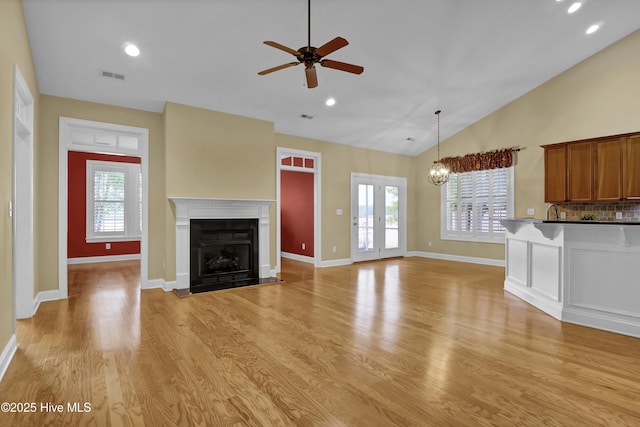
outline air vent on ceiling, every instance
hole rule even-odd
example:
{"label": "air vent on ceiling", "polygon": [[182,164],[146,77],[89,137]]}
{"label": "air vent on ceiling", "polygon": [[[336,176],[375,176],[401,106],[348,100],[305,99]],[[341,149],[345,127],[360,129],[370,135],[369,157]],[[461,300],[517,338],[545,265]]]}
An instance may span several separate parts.
{"label": "air vent on ceiling", "polygon": [[313,119],[313,116],[305,114],[301,114],[300,117],[306,119],[310,120]]}
{"label": "air vent on ceiling", "polygon": [[118,80],[123,81],[125,80],[125,76],[122,74],[117,73],[103,70],[101,72],[101,76],[106,78],[110,78]]}

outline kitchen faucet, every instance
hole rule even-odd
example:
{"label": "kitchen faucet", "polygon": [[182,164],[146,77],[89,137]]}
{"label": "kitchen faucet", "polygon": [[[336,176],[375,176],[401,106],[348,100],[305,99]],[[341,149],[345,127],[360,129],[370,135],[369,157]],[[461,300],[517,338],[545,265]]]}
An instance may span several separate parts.
{"label": "kitchen faucet", "polygon": [[546,214],[546,219],[549,220],[551,219],[549,218],[550,210],[553,208],[555,212],[554,219],[555,220],[559,220],[559,215],[558,211],[557,206],[556,204],[550,204],[547,209]]}

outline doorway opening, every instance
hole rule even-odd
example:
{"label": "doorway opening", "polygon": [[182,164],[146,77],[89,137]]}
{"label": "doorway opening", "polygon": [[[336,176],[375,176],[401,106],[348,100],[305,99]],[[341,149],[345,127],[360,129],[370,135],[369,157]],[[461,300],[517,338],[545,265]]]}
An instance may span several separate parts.
{"label": "doorway opening", "polygon": [[[58,254],[59,273],[58,278],[59,282],[58,297],[63,299],[68,297],[68,267],[69,262],[68,251],[68,220],[69,216],[67,200],[69,195],[69,152],[93,153],[107,155],[127,156],[140,159],[139,185],[140,190],[139,205],[139,222],[140,230],[139,235],[140,283],[141,289],[146,286],[148,279],[148,129],[64,117],[60,117],[59,152],[59,210],[58,241],[59,245]],[[99,257],[93,261],[101,261]],[[112,236],[107,240],[114,240]]]}
{"label": "doorway opening", "polygon": [[320,198],[321,176],[321,153],[278,147],[276,156],[277,180],[276,246],[277,260],[276,271],[281,272],[281,257],[288,258],[309,263],[319,268],[321,260],[321,202]]}
{"label": "doorway opening", "polygon": [[9,214],[13,220],[13,249],[14,333],[16,328],[15,319],[31,318],[37,308],[37,304],[34,298],[34,205],[33,201],[34,169],[33,124],[34,114],[34,99],[17,65],[14,64],[14,99],[13,122],[13,195]]}

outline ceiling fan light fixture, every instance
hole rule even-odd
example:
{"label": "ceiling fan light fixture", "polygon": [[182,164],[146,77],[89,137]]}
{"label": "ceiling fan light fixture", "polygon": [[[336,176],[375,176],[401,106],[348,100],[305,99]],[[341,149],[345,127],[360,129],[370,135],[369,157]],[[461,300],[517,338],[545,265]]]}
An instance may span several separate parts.
{"label": "ceiling fan light fixture", "polygon": [[348,45],[348,41],[341,37],[336,37],[318,48],[311,46],[311,1],[308,0],[308,44],[296,50],[272,41],[264,41],[265,44],[293,55],[298,62],[293,62],[274,67],[258,72],[259,75],[265,75],[282,69],[301,64],[305,65],[306,82],[309,89],[314,88],[318,86],[315,64],[319,64],[321,66],[355,74],[360,74],[364,71],[363,67],[356,65],[333,60],[323,59],[328,55]]}
{"label": "ceiling fan light fixture", "polygon": [[439,146],[440,142],[440,116],[441,110],[437,110],[435,113],[437,117],[437,159],[431,166],[428,171],[427,177],[429,182],[437,186],[441,186],[448,182],[449,178],[449,169],[440,160]]}

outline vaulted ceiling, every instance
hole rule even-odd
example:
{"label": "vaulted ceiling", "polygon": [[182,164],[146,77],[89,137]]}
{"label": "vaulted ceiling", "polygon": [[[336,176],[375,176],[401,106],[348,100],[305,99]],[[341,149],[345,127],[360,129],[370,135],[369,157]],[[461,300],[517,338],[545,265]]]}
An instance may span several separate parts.
{"label": "vaulted ceiling", "polygon": [[[361,65],[366,69],[360,76],[318,66],[318,88],[307,89],[303,66],[289,68],[260,77],[258,71],[295,60],[290,54],[262,44],[268,39],[296,49],[307,45],[307,0],[22,0],[40,93],[158,112],[170,101],[274,122],[276,132],[411,155],[417,155],[436,144],[435,110],[441,109],[441,136],[443,140],[639,28],[640,0],[582,0],[582,7],[572,15],[566,11],[575,0],[311,0],[311,44],[317,47],[339,35],[349,40],[349,45],[327,56],[331,59]],[[138,57],[129,57],[122,51],[126,43],[135,43],[142,51]],[[121,74],[125,80],[103,77],[103,71]],[[593,24],[600,24],[599,30],[588,36],[584,31]],[[324,104],[329,96],[337,100],[332,108]]]}

